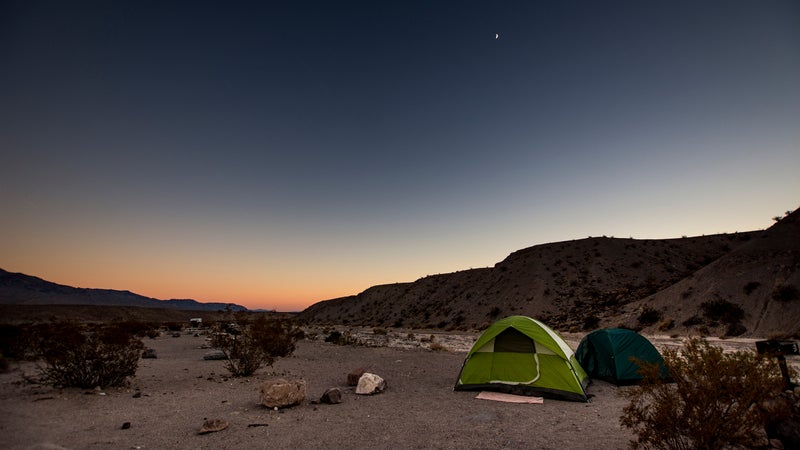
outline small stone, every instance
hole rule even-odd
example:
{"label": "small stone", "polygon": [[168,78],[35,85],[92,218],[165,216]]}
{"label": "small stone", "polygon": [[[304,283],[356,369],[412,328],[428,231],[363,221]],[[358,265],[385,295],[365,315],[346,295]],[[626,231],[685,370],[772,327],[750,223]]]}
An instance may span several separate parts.
{"label": "small stone", "polygon": [[157,355],[156,350],[151,348],[148,348],[143,351],[141,358],[144,359],[157,359]]}
{"label": "small stone", "polygon": [[227,358],[224,352],[220,350],[212,350],[214,351],[207,352],[203,357],[204,360],[223,360],[227,359]]}
{"label": "small stone", "polygon": [[228,427],[228,422],[222,419],[209,419],[204,422],[202,426],[198,432],[198,434],[205,434],[209,433],[222,431]]}
{"label": "small stone", "polygon": [[325,391],[321,397],[320,400],[321,403],[332,404],[338,404],[342,402],[342,391],[338,388],[330,388]]}
{"label": "small stone", "polygon": [[131,423],[129,422],[124,422],[121,427],[122,430],[125,430],[130,428],[131,427]]}
{"label": "small stone", "polygon": [[143,394],[139,391],[138,391],[134,393],[132,397],[135,398],[140,398],[142,395]]}

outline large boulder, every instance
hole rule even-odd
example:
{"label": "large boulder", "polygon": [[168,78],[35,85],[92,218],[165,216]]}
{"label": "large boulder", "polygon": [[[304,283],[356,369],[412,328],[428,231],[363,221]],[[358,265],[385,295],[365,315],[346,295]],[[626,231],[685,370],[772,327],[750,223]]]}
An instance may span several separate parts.
{"label": "large boulder", "polygon": [[376,394],[382,392],[386,389],[386,381],[378,375],[370,373],[364,373],[359,379],[356,389],[356,394],[367,395]]}
{"label": "large boulder", "polygon": [[306,397],[306,382],[303,380],[274,379],[263,382],[261,388],[260,403],[264,406],[272,408],[281,408],[296,405],[302,403]]}

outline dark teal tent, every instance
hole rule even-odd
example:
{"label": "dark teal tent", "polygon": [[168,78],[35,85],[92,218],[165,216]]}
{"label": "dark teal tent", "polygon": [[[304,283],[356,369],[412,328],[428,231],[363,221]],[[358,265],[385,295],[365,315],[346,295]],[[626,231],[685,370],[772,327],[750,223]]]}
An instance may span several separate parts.
{"label": "dark teal tent", "polygon": [[639,373],[639,365],[636,360],[651,364],[657,364],[661,366],[660,373],[662,379],[667,380],[669,376],[661,355],[649,340],[632,330],[612,328],[608,329],[597,330],[585,336],[580,343],[575,354],[576,358],[587,374],[591,378],[603,380],[618,385],[628,385],[637,383],[643,378]]}

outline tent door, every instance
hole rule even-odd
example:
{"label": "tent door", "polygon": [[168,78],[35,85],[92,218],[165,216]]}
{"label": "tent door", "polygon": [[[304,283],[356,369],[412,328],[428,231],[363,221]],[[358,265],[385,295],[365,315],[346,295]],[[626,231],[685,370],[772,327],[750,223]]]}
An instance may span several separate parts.
{"label": "tent door", "polygon": [[494,359],[491,374],[491,383],[516,384],[528,385],[537,381],[540,376],[540,364],[534,341],[529,337],[514,328],[508,328],[496,336],[494,340]]}

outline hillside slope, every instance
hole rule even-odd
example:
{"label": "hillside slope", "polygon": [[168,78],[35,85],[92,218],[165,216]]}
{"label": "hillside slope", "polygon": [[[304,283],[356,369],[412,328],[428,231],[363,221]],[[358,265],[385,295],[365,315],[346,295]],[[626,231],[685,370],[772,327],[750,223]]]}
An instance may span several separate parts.
{"label": "hillside slope", "polygon": [[[800,209],[779,221],[756,238],[733,250],[724,257],[707,265],[691,276],[651,296],[641,299],[631,306],[633,311],[642,311],[646,306],[657,311],[666,319],[673,319],[679,331],[693,331],[716,334],[737,334],[726,331],[733,326],[740,332],[758,336],[783,335],[800,335],[800,228]],[[709,314],[710,306],[714,306],[719,314]],[[654,331],[658,325],[652,325],[647,328]],[[740,320],[732,320],[741,315]]]}
{"label": "hillside slope", "polygon": [[633,303],[666,289],[750,242],[756,241],[763,231],[687,238],[655,240],[620,239],[601,237],[539,245],[514,252],[493,267],[429,276],[413,282],[371,287],[358,295],[320,302],[301,313],[300,317],[312,322],[346,323],[379,326],[399,326],[429,328],[481,328],[504,315],[521,314],[539,318],[561,330],[587,330],[602,326],[635,325],[626,323],[641,305]]}

